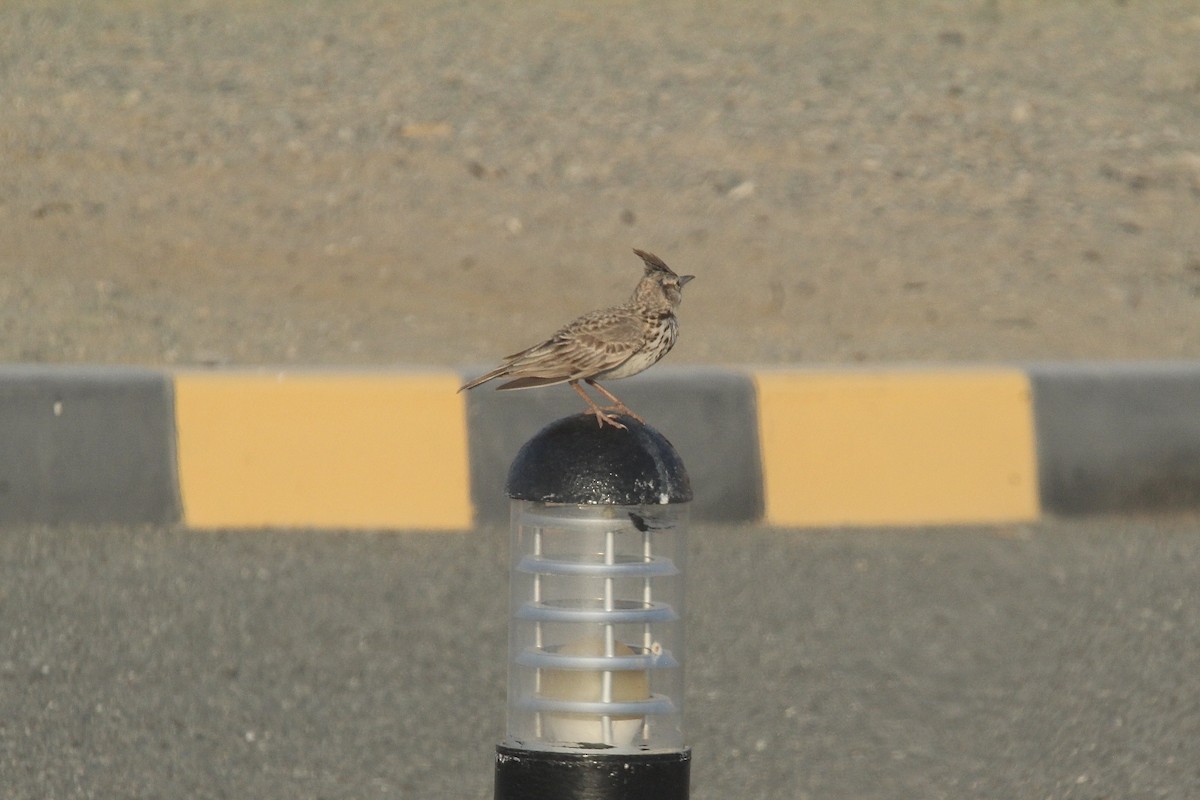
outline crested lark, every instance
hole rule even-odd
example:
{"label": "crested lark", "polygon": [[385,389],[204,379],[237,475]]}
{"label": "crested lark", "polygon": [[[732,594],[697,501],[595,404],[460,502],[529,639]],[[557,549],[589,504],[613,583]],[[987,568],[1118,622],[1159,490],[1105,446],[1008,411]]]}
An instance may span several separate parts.
{"label": "crested lark", "polygon": [[[588,313],[563,327],[548,340],[506,357],[499,366],[462,386],[459,391],[467,390],[497,378],[511,378],[497,388],[501,390],[519,389],[567,383],[585,400],[601,428],[605,424],[625,428],[610,412],[624,414],[640,422],[641,418],[596,381],[629,377],[652,366],[670,351],[676,340],[678,324],[674,311],[681,301],[681,288],[695,276],[679,276],[654,254],[634,249],[645,265],[644,273],[629,301],[621,305]],[[611,402],[610,406],[600,407],[579,385],[580,380],[593,387]]]}

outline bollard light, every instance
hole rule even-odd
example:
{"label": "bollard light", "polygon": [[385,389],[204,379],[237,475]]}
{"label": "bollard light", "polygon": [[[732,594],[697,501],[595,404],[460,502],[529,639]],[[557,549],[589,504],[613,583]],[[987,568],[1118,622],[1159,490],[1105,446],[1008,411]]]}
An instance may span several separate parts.
{"label": "bollard light", "polygon": [[684,667],[684,566],[690,484],[681,460],[670,443],[655,430],[623,416],[627,430],[597,426],[592,415],[578,415],[549,424],[522,448],[509,471],[507,492],[511,500],[509,673],[506,739],[497,748],[495,800],[557,799],[685,800],[691,759],[683,732]]}

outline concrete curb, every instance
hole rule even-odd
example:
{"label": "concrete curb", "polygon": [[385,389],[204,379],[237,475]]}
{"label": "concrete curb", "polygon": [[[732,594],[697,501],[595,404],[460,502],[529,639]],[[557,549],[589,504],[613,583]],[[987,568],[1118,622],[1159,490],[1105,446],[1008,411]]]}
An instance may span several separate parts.
{"label": "concrete curb", "polygon": [[[1200,362],[1036,364],[1022,367],[958,366],[844,369],[740,369],[661,367],[617,385],[621,397],[673,442],[688,466],[695,492],[693,519],[792,526],[999,524],[1034,521],[1044,513],[1075,514],[1200,507]],[[305,527],[454,530],[507,519],[504,477],[519,446],[553,419],[581,411],[577,396],[562,387],[529,392],[455,391],[467,372],[292,370],[171,371],[122,367],[14,365],[0,369],[0,522],[179,523],[192,528]]]}
{"label": "concrete curb", "polygon": [[19,366],[0,367],[0,522],[164,523],[179,520],[171,377],[161,372],[130,368]]}
{"label": "concrete curb", "polygon": [[1051,513],[1068,514],[1195,508],[1200,506],[1200,364],[1187,362],[1122,364],[1038,364],[1030,369],[1034,391],[1042,506]]}

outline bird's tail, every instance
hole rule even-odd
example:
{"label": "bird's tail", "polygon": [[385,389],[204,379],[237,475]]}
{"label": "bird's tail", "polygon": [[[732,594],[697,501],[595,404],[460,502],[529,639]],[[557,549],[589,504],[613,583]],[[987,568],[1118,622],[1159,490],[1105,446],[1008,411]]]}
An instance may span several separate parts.
{"label": "bird's tail", "polygon": [[458,392],[469,390],[501,376],[505,371],[505,367],[498,367],[468,382],[459,388]]}

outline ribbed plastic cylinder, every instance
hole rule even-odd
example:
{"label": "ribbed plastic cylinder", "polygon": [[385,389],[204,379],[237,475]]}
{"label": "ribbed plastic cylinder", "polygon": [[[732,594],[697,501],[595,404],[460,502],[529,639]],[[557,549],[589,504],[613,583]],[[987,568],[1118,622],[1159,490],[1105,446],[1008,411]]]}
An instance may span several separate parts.
{"label": "ribbed plastic cylinder", "polygon": [[509,681],[506,737],[497,752],[496,800],[531,798],[687,798],[690,759],[683,728],[684,664],[684,575],[688,505],[692,497],[690,482],[677,452],[658,431],[623,417],[627,430],[597,426],[592,415],[580,415],[553,422],[524,445],[510,468],[507,491],[511,500]]}

